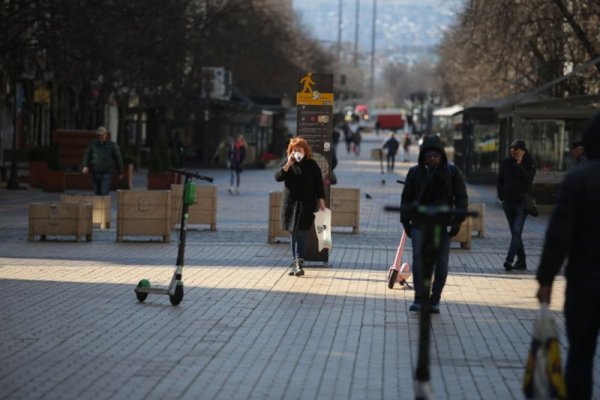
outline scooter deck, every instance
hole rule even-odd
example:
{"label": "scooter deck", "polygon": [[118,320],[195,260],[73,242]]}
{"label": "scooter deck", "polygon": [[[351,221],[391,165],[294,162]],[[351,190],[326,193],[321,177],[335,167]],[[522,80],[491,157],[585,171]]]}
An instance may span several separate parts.
{"label": "scooter deck", "polygon": [[135,293],[140,293],[157,294],[170,295],[172,294],[170,288],[163,288],[153,287],[147,288],[139,287],[134,289]]}

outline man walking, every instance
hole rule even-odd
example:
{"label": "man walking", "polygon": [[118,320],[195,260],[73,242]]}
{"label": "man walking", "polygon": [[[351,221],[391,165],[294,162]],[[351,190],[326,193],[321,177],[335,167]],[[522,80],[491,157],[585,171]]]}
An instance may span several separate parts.
{"label": "man walking", "polygon": [[82,173],[87,174],[91,170],[94,194],[104,196],[109,195],[112,181],[113,170],[115,166],[121,180],[123,177],[123,164],[118,145],[114,142],[108,139],[108,132],[105,127],[101,126],[96,131],[97,139],[90,144],[84,153]]}
{"label": "man walking", "polygon": [[[425,220],[416,213],[411,211],[406,211],[407,207],[417,205],[448,206],[453,209],[467,210],[468,200],[465,183],[460,170],[448,162],[443,143],[437,135],[431,135],[425,137],[421,146],[417,164],[409,169],[401,199],[401,222],[407,235],[412,239],[413,261],[413,278],[415,289],[415,296],[414,303],[409,307],[410,311],[420,311],[422,302],[421,296],[424,281],[422,256],[421,251]],[[430,302],[432,313],[439,313],[441,296],[447,278],[450,243],[450,238],[456,236],[465,217],[456,217],[448,217],[446,226],[442,229],[439,247],[439,253],[436,258],[434,269],[434,278]]]}
{"label": "man walking", "polygon": [[567,280],[564,309],[569,347],[566,365],[566,382],[568,399],[592,399],[593,383],[593,364],[600,327],[600,253],[598,249],[600,238],[600,114],[597,113],[587,127],[583,140],[588,160],[566,175],[560,187],[556,205],[547,229],[544,246],[536,276],[539,283],[537,297],[541,303],[550,303],[553,281],[567,258],[565,274]]}
{"label": "man walking", "polygon": [[[522,239],[522,233],[527,215],[524,205],[524,198],[526,193],[531,193],[532,184],[536,171],[535,166],[523,140],[517,139],[512,142],[510,146],[510,156],[504,159],[501,165],[497,181],[497,193],[498,197],[502,202],[503,209],[508,222],[511,233],[511,240],[505,261],[503,265],[506,271],[510,271],[514,269],[519,269],[523,270],[527,268],[526,261],[526,256]],[[515,254],[518,260],[513,264]]]}
{"label": "man walking", "polygon": [[395,138],[395,134],[392,132],[389,137],[382,146],[387,156],[387,172],[394,172],[395,157],[398,151],[399,147],[399,141]]}

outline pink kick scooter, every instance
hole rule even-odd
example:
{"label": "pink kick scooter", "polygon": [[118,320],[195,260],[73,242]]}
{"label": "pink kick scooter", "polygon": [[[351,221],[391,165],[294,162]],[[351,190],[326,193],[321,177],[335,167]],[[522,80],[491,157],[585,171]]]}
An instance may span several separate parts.
{"label": "pink kick scooter", "polygon": [[393,264],[389,268],[387,276],[388,286],[389,289],[393,289],[396,282],[403,286],[406,285],[410,289],[411,287],[406,280],[411,276],[410,265],[407,263],[402,263],[402,259],[405,242],[407,237],[405,232],[403,231]]}

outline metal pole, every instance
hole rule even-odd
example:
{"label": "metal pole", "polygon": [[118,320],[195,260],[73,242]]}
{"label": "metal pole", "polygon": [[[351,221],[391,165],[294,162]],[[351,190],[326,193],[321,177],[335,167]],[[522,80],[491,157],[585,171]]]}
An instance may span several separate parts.
{"label": "metal pole", "polygon": [[342,20],[343,4],[343,0],[339,0],[338,13],[338,28],[337,49],[337,55],[338,63],[342,62],[341,61],[342,38]]}
{"label": "metal pole", "polygon": [[355,19],[355,28],[354,49],[354,55],[353,62],[354,66],[357,66],[358,62],[358,41],[359,36],[358,32],[359,28],[359,18],[360,0],[356,0]]}
{"label": "metal pole", "polygon": [[371,54],[371,66],[370,89],[370,98],[373,102],[375,95],[374,90],[375,90],[374,86],[375,76],[374,78],[375,70],[375,60],[376,38],[376,24],[377,4],[377,0],[373,0],[372,25],[372,31]]}

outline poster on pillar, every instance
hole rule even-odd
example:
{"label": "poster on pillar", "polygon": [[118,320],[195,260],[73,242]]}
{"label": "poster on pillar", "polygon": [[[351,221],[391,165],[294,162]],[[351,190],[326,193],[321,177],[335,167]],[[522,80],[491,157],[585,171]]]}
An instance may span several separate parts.
{"label": "poster on pillar", "polygon": [[[325,201],[328,208],[330,208],[330,192],[332,153],[332,138],[333,82],[333,75],[308,72],[298,75],[298,87],[296,96],[297,114],[297,135],[306,139],[311,147],[313,158],[319,166],[322,172],[325,189]],[[313,226],[307,237],[305,253],[305,261],[320,261],[327,265],[329,257],[329,249],[324,249],[319,253],[317,237]]]}

